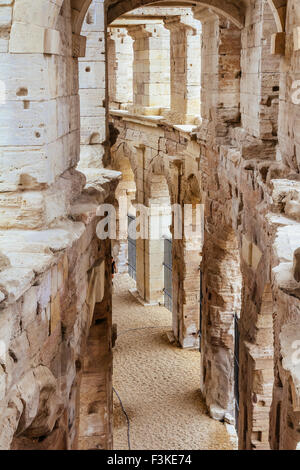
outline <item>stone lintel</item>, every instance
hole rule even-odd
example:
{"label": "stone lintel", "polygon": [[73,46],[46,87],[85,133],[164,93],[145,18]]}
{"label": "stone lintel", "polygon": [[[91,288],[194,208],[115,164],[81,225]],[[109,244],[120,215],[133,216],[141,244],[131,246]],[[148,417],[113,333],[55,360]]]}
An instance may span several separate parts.
{"label": "stone lintel", "polygon": [[201,24],[200,22],[189,15],[186,15],[182,16],[176,16],[168,18],[164,20],[164,24],[165,28],[175,32],[179,30],[184,30],[189,34],[195,35],[200,34],[201,30]]}
{"label": "stone lintel", "polygon": [[130,26],[126,26],[129,35],[134,39],[139,39],[153,37],[160,37],[167,33],[167,31],[164,27],[163,22],[159,23],[153,24],[142,24]]}
{"label": "stone lintel", "polygon": [[78,35],[74,33],[73,32],[72,39],[72,56],[76,58],[83,57],[85,57],[86,51],[86,36]]}

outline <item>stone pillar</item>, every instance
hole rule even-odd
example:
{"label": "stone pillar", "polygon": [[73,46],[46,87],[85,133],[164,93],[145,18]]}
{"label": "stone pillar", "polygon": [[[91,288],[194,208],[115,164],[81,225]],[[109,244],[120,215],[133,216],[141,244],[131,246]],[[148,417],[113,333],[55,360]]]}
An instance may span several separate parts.
{"label": "stone pillar", "polygon": [[[181,272],[183,297],[180,311],[179,324],[179,341],[182,347],[195,348],[199,348],[199,338],[198,333],[199,329],[200,307],[200,269],[202,250],[202,236],[201,220],[193,220],[195,213],[198,208],[192,205],[192,213],[186,217],[183,213],[184,221],[184,231],[182,243],[183,259],[183,268]],[[192,220],[189,219],[192,214]],[[189,221],[189,226],[187,225]]]}
{"label": "stone pillar", "polygon": [[109,28],[108,49],[108,75],[109,97],[109,103],[110,109],[127,109],[128,104],[132,104],[133,96],[133,42],[131,37],[127,33],[126,28],[114,28]]}
{"label": "stone pillar", "polygon": [[104,8],[103,3],[99,0],[94,0],[87,13],[81,30],[87,39],[85,57],[79,60],[79,83],[80,105],[80,156],[79,169],[83,171],[87,168],[102,168],[102,161],[105,155],[106,149],[106,143],[108,132],[106,114],[106,97],[107,93],[106,72],[106,64],[105,57],[106,45],[105,36],[106,32]]}
{"label": "stone pillar", "polygon": [[164,108],[168,108],[170,104],[170,71],[168,65],[170,61],[169,31],[165,29],[163,25],[159,23],[157,24],[130,26],[127,27],[129,35],[134,39],[133,50],[134,48],[133,75],[133,105],[130,111],[137,114],[152,115],[159,115]]}
{"label": "stone pillar", "polygon": [[204,125],[213,120],[215,125],[215,138],[223,138],[227,136],[229,128],[232,124],[240,122],[240,76],[241,32],[232,24],[206,9],[199,8],[193,9],[195,18],[201,21],[202,25],[202,55],[201,78],[201,113],[202,121]]}
{"label": "stone pillar", "polygon": [[165,115],[177,124],[194,124],[196,118],[200,119],[201,83],[201,23],[193,18],[190,14],[182,16],[170,17],[164,20],[165,27],[170,31],[171,78],[171,111]]}
{"label": "stone pillar", "polygon": [[[271,140],[277,139],[279,96],[280,68],[280,55],[271,55],[271,40],[272,34],[277,32],[274,16],[268,2],[258,2],[249,10],[247,23],[242,34],[242,43],[241,64],[242,68],[241,83],[241,116],[242,126],[250,134],[258,138]],[[285,117],[284,127],[287,121]]]}
{"label": "stone pillar", "polygon": [[[44,17],[44,5],[40,2],[34,2],[31,25],[19,20],[26,17],[24,2],[1,2],[1,28],[8,33],[0,40],[1,58],[0,87],[4,87],[5,92],[0,105],[0,171],[7,176],[0,181],[0,229],[38,229],[45,228],[56,219],[64,217],[68,213],[71,201],[79,195],[84,183],[83,176],[73,170],[79,158],[79,137],[80,131],[78,86],[76,76],[78,51],[72,50],[72,31],[70,18],[71,12],[69,4],[65,4],[60,13],[53,4],[53,14]],[[38,28],[33,22],[40,22]]]}
{"label": "stone pillar", "polygon": [[215,211],[213,217],[206,215],[205,225],[202,266],[203,274],[203,310],[201,346],[202,378],[203,384],[201,388],[211,415],[215,419],[221,420],[225,418],[233,422],[235,414],[234,407],[234,315],[240,316],[241,304],[242,276],[240,266],[240,257],[237,238],[231,226],[220,225],[221,216]]}

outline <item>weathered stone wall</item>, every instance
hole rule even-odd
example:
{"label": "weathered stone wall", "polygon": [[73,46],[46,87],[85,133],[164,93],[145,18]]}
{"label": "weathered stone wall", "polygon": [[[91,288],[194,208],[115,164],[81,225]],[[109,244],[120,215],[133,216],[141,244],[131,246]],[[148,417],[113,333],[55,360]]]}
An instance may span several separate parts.
{"label": "weathered stone wall", "polygon": [[[99,153],[94,165],[89,161],[82,162],[82,168],[91,167],[92,171],[85,176],[76,170],[80,149],[80,116],[78,86],[78,57],[85,54],[85,39],[78,34],[89,2],[57,1],[38,0],[33,2],[19,0],[0,2],[0,80],[5,84],[0,109],[0,158],[1,180],[0,242],[1,246],[0,289],[0,449],[72,449],[78,446],[79,393],[87,339],[91,325],[96,322],[100,313],[108,324],[101,346],[108,363],[106,378],[100,377],[105,388],[97,411],[90,413],[89,419],[97,418],[102,430],[97,442],[100,447],[110,448],[112,444],[111,413],[105,413],[111,406],[111,348],[110,344],[111,292],[110,243],[101,242],[96,235],[98,205],[109,197],[116,185],[110,183],[119,173],[104,172],[105,176],[100,176],[101,160]],[[91,98],[92,90],[83,107],[82,135],[86,140],[85,117],[89,120],[94,112],[88,102]],[[93,52],[91,39],[88,58],[103,59],[98,71],[103,70],[104,56],[96,44]],[[101,120],[105,124],[105,84],[95,85],[96,93],[102,88],[103,98]],[[104,23],[103,4],[96,2],[101,10],[96,17]],[[94,167],[98,168],[97,178],[93,177]],[[93,82],[85,85],[93,89]],[[98,23],[96,30],[102,30]]]}
{"label": "weathered stone wall", "polygon": [[[1,233],[1,247],[13,264],[3,269],[0,274],[2,292],[6,295],[1,304],[1,425],[0,443],[2,449],[12,448],[51,449],[69,449],[74,447],[76,440],[76,420],[78,412],[77,396],[80,385],[80,372],[83,365],[86,339],[91,325],[97,319],[94,315],[94,305],[104,297],[101,314],[110,321],[110,268],[105,269],[105,258],[109,267],[110,246],[98,240],[95,233],[98,220],[95,216],[97,202],[94,198],[89,205],[89,212],[82,213],[82,205],[75,206],[71,216],[77,221],[61,223],[58,227],[37,233],[31,231],[18,233],[10,240],[11,246],[5,239],[5,233]],[[106,438],[110,440],[108,432]]]}
{"label": "weathered stone wall", "polygon": [[[202,389],[212,416],[234,423],[235,401],[239,399],[239,448],[256,449],[270,448],[295,449],[299,440],[299,373],[293,355],[298,335],[299,302],[298,297],[298,260],[297,256],[299,215],[297,150],[298,134],[294,78],[298,68],[297,34],[294,27],[299,24],[298,6],[294,0],[288,4],[286,29],[284,23],[285,8],[282,4],[280,16],[268,7],[274,3],[257,0],[248,3],[245,12],[245,26],[241,31],[227,21],[203,9],[195,11],[197,19],[202,20],[202,125],[185,133],[179,126],[171,126],[159,118],[133,120],[133,116],[113,115],[113,123],[119,132],[117,144],[130,145],[134,156],[136,147],[142,148],[147,168],[148,154],[159,159],[169,185],[172,201],[182,200],[179,191],[179,174],[186,183],[188,175],[185,165],[194,166],[193,172],[199,181],[200,197],[205,206],[203,247],[199,242],[199,252],[203,253],[202,268],[203,273],[202,362]],[[186,303],[176,266],[188,259],[182,246],[177,246],[175,242],[174,280],[176,303],[173,309],[175,336],[180,339],[185,326],[178,327],[180,316],[180,306]],[[234,370],[235,338],[234,319],[235,315],[239,326],[239,385],[235,382]],[[135,159],[134,167],[137,174],[141,172],[139,160]],[[197,292],[195,285],[195,297],[192,304],[195,317]],[[273,50],[284,55],[271,55],[271,41]],[[183,324],[189,325],[191,320],[184,317]],[[279,47],[285,40],[285,50]],[[239,397],[234,392],[239,387]]]}
{"label": "weathered stone wall", "polygon": [[102,162],[105,158],[108,147],[107,137],[108,135],[108,126],[106,116],[107,101],[106,68],[106,22],[103,2],[99,0],[93,0],[93,1],[85,17],[82,28],[82,33],[86,38],[86,45],[84,57],[80,58],[78,66],[79,72],[80,119],[80,156],[79,169],[87,168],[93,168],[98,169],[103,167]]}
{"label": "weathered stone wall", "polygon": [[[154,120],[150,117],[135,117],[133,123],[133,115],[125,111],[112,111],[111,116],[113,125],[118,134],[118,139],[112,150],[112,167],[118,169],[116,162],[125,157],[129,159],[135,177],[136,189],[136,202],[149,207],[158,202],[167,209],[170,204],[178,203],[183,208],[184,203],[191,204],[200,203],[200,177],[198,169],[199,147],[191,138],[184,126],[176,129],[171,126],[164,124],[163,118]],[[195,241],[184,238],[180,240],[173,240],[173,270],[174,274],[173,283],[173,328],[175,336],[183,347],[197,347],[198,343],[199,315],[199,291],[200,287],[199,268],[201,257],[201,240],[199,240],[199,246],[195,246]],[[149,302],[161,302],[163,298],[163,247],[160,240],[137,240],[137,288],[142,298]],[[160,216],[167,217],[167,212]]]}
{"label": "weathered stone wall", "polygon": [[[213,417],[233,421],[234,405],[234,314],[239,317],[240,344],[239,403],[239,448],[295,449],[299,442],[299,366],[294,354],[299,332],[299,131],[297,79],[299,74],[299,31],[300,13],[298,0],[208,1],[194,12],[203,24],[202,71],[202,124],[196,129],[171,125],[156,115],[169,104],[168,79],[157,89],[155,72],[146,59],[149,77],[139,76],[139,89],[135,87],[137,110],[147,114],[155,108],[156,117],[140,118],[130,114],[114,113],[110,144],[127,151],[135,177],[137,201],[147,205],[151,198],[149,178],[165,176],[171,203],[190,200],[190,176],[197,181],[196,200],[204,203],[204,239],[192,244],[185,240],[174,243],[174,291],[173,328],[181,345],[194,347],[198,345],[199,311],[196,269],[203,254],[202,389]],[[0,79],[6,85],[0,108],[0,212],[0,340],[1,448],[102,448],[111,446],[110,279],[110,247],[96,238],[96,206],[109,195],[109,179],[118,175],[101,167],[108,162],[108,120],[106,24],[139,5],[140,1],[94,2],[83,26],[87,36],[87,58],[80,61],[81,137],[78,84],[78,58],[85,55],[85,38],[79,34],[91,0],[5,0],[0,3]],[[79,387],[81,375],[87,391],[89,378],[93,375],[93,384],[100,380],[106,392],[80,405]],[[86,428],[105,410],[109,410],[106,418],[95,426],[91,439],[86,436]],[[102,258],[105,262],[105,296],[101,304],[99,279]],[[106,351],[107,355],[105,378],[94,366]],[[160,72],[166,56],[157,49],[151,60],[158,60]],[[141,292],[146,293],[144,270],[141,274]],[[83,360],[84,352],[92,350],[92,361]],[[140,246],[140,258],[145,261],[147,248]],[[105,339],[98,350],[93,348],[100,337]],[[143,41],[139,50],[141,62],[146,45]],[[269,45],[278,56],[270,56]],[[76,170],[81,155],[79,167],[85,175]],[[93,324],[94,302],[97,306]],[[92,324],[87,349],[85,345]]]}

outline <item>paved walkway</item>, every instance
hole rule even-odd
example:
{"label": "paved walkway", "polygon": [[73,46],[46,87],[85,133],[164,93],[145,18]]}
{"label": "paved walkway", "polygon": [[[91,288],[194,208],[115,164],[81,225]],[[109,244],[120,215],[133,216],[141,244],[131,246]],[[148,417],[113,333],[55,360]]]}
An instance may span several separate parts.
{"label": "paved walkway", "polygon": [[[127,291],[135,285],[128,275],[122,274],[115,276],[114,283],[113,310],[113,322],[118,324],[118,337],[114,351],[114,387],[119,394],[130,421],[130,438],[132,450],[167,450],[232,449],[233,445],[223,424],[213,420],[208,415],[199,388],[200,353],[196,351],[182,350],[169,343],[166,332],[171,330],[171,313],[163,307],[144,307]],[[127,422],[118,400],[114,393],[114,450],[128,450],[127,431]]]}

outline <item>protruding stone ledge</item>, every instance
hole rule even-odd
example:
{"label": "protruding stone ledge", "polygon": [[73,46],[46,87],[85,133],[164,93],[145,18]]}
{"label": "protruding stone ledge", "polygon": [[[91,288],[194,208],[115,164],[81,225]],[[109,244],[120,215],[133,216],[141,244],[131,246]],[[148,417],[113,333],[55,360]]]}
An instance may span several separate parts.
{"label": "protruding stone ledge", "polygon": [[86,36],[84,36],[73,33],[72,36],[72,54],[74,58],[76,58],[85,57],[86,53],[86,43],[87,39]]}
{"label": "protruding stone ledge", "polygon": [[36,53],[60,55],[61,53],[61,39],[60,32],[54,29],[46,29],[39,26],[22,23],[14,23],[12,27],[9,46],[9,52],[12,53],[29,54]]}

